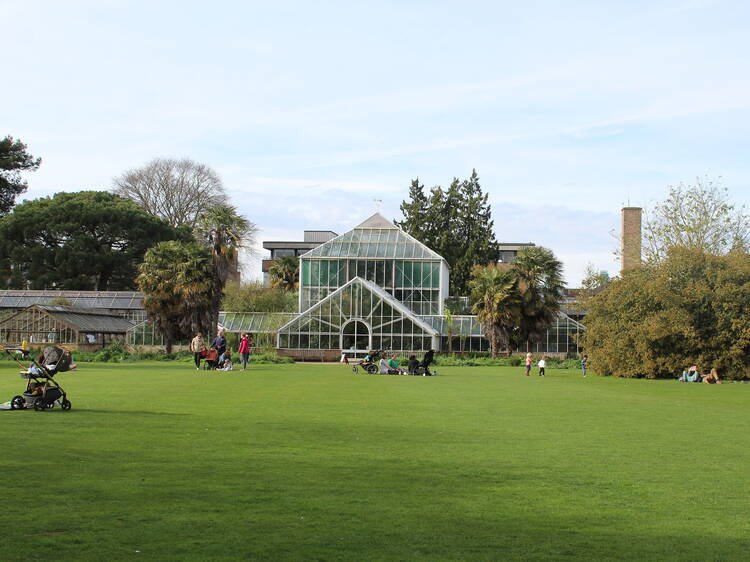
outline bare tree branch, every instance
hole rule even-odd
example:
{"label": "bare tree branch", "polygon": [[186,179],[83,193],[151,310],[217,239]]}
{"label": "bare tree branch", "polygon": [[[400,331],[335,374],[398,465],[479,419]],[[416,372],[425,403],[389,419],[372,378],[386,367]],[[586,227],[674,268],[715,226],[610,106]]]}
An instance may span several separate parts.
{"label": "bare tree branch", "polygon": [[157,158],[140,168],[131,169],[114,180],[113,192],[133,200],[149,213],[162,218],[175,227],[185,225],[191,228],[196,226],[199,215],[207,209],[226,202],[227,197],[221,179],[212,168],[189,159],[181,159]]}

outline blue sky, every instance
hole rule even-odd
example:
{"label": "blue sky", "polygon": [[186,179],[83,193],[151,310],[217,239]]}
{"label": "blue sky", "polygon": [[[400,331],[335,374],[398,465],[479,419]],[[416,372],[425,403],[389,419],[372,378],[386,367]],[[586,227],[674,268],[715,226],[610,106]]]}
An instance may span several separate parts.
{"label": "blue sky", "polygon": [[[625,203],[647,207],[666,196],[667,185],[693,181],[696,176],[721,177],[736,203],[750,204],[750,37],[747,31],[750,9],[745,2],[257,2],[57,2],[0,0],[0,34],[5,45],[0,102],[0,133],[20,137],[44,163],[29,179],[28,199],[64,190],[109,189],[115,176],[156,156],[190,157],[213,166],[222,176],[233,203],[261,229],[259,239],[299,239],[303,229],[348,230],[379,208],[387,218],[397,218],[411,179],[418,176],[428,187],[468,176],[475,167],[492,204],[497,236],[502,241],[530,241],[552,248],[564,263],[568,284],[577,285],[588,262],[614,273],[620,208]],[[259,277],[259,262],[252,258],[245,269],[249,277]]]}

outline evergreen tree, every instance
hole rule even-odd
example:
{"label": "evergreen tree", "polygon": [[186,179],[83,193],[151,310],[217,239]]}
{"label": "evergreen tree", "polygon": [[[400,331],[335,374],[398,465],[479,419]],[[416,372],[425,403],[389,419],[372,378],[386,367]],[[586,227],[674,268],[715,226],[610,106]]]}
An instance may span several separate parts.
{"label": "evergreen tree", "polygon": [[429,229],[429,219],[428,215],[429,203],[424,191],[424,185],[419,183],[419,178],[415,178],[411,183],[409,190],[409,200],[402,201],[400,209],[404,217],[404,221],[394,221],[394,224],[421,241],[426,237],[426,234]]}
{"label": "evergreen tree", "polygon": [[41,158],[35,158],[27,152],[27,146],[19,140],[15,140],[10,135],[0,140],[0,216],[10,211],[14,204],[17,196],[26,191],[27,183],[20,176],[21,171],[35,171],[41,163]]}
{"label": "evergreen tree", "polygon": [[488,195],[483,193],[477,172],[473,170],[470,177],[463,181],[455,178],[446,190],[438,186],[431,188],[429,196],[425,195],[423,186],[418,179],[413,180],[409,192],[409,199],[402,202],[400,208],[405,217],[397,225],[444,258],[450,267],[450,294],[458,296],[468,295],[469,289],[469,280],[472,268],[476,265],[488,265],[497,261],[497,244],[494,234]]}
{"label": "evergreen tree", "polygon": [[138,266],[148,248],[163,240],[190,240],[190,234],[183,229],[175,229],[162,220],[146,213],[132,201],[107,192],[85,191],[76,193],[61,192],[53,196],[22,202],[0,220],[0,283],[9,288],[103,290],[132,290]]}
{"label": "evergreen tree", "polygon": [[458,247],[459,251],[455,257],[455,261],[451,265],[451,294],[466,294],[471,270],[476,265],[487,265],[497,262],[498,256],[497,243],[494,233],[494,222],[491,216],[491,208],[488,201],[488,193],[483,193],[476,170],[473,170],[470,178],[462,182],[458,190],[458,214],[455,227],[458,232],[458,240],[453,240],[453,246]]}

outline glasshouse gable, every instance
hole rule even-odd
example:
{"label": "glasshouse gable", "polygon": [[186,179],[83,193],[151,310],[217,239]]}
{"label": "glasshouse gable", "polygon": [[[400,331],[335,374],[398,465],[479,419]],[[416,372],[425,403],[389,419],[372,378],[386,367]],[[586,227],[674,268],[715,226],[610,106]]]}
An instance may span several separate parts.
{"label": "glasshouse gable", "polygon": [[[453,351],[488,351],[488,342],[483,336],[481,327],[474,316],[453,316],[448,323],[443,315],[449,284],[449,268],[443,258],[377,213],[354,229],[336,237],[300,256],[300,314],[278,330],[278,348],[290,355],[334,356],[342,351],[353,356],[360,356],[372,349],[386,349],[403,352],[447,349],[449,333]],[[577,351],[572,335],[584,326],[562,314],[556,324],[549,329],[546,340],[535,345],[537,352],[566,353]]]}

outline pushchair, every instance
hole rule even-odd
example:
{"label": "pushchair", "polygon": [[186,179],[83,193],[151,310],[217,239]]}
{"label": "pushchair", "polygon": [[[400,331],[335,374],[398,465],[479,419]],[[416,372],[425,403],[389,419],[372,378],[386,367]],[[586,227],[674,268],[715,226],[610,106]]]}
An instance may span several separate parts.
{"label": "pushchair", "polygon": [[438,373],[436,369],[430,370],[429,367],[433,362],[434,350],[428,350],[425,354],[422,361],[418,365],[414,371],[409,373],[418,376],[436,376]]}
{"label": "pushchair", "polygon": [[209,370],[216,370],[219,365],[219,361],[220,357],[218,349],[210,349],[206,352],[206,356],[204,358],[204,369]]}
{"label": "pushchair", "polygon": [[371,351],[359,362],[352,365],[352,372],[356,374],[361,367],[367,374],[377,374],[379,370],[378,365],[379,360],[384,354],[384,350]]}
{"label": "pushchair", "polygon": [[32,360],[31,365],[27,368],[17,360],[13,354],[17,350],[13,348],[2,348],[5,352],[13,358],[19,366],[25,369],[20,376],[28,381],[25,393],[13,397],[9,404],[11,410],[32,409],[39,411],[51,409],[57,404],[65,411],[70,410],[72,405],[65,391],[53,377],[60,372],[65,372],[75,368],[70,352],[57,346],[48,346],[37,360]]}

